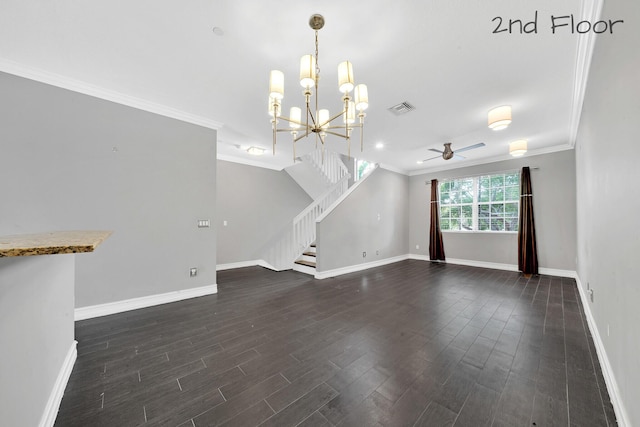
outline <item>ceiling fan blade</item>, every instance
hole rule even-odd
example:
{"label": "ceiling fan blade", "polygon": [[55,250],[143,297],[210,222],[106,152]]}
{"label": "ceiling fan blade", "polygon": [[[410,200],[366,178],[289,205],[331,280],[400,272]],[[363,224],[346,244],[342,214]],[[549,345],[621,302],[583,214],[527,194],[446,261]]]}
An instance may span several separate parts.
{"label": "ceiling fan blade", "polygon": [[453,157],[457,159],[462,160],[466,159],[467,158],[463,156],[456,153],[455,152]]}
{"label": "ceiling fan blade", "polygon": [[435,159],[440,158],[442,158],[441,154],[440,156],[437,156],[430,158],[422,160],[422,162],[424,162]]}
{"label": "ceiling fan blade", "polygon": [[439,153],[441,153],[442,155],[443,151],[435,149],[429,149],[429,151],[431,151]]}
{"label": "ceiling fan blade", "polygon": [[454,150],[456,153],[465,151],[478,148],[485,146],[485,144],[481,142],[482,143],[479,143],[469,146],[459,149]]}

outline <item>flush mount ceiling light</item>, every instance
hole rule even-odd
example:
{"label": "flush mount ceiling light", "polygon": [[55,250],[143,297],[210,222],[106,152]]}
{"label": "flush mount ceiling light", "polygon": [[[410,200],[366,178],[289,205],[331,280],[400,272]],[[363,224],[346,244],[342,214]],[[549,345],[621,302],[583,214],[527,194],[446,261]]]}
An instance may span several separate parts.
{"label": "flush mount ceiling light", "polygon": [[511,111],[511,106],[506,105],[504,106],[497,107],[489,111],[488,116],[488,127],[495,131],[504,129],[509,126],[512,120]]}
{"label": "flush mount ceiling light", "polygon": [[266,150],[264,148],[252,146],[246,150],[248,154],[256,156],[259,156],[263,154]]}
{"label": "flush mount ceiling light", "polygon": [[[270,71],[269,94],[269,112],[271,119],[273,134],[273,151],[275,155],[276,138],[277,132],[290,132],[293,138],[293,157],[295,162],[295,143],[315,133],[316,144],[320,140],[323,152],[325,147],[325,137],[329,134],[346,139],[350,157],[350,140],[352,130],[357,127],[361,129],[360,133],[361,151],[363,147],[364,111],[368,108],[368,92],[365,84],[355,85],[352,64],[348,61],[341,62],[338,67],[338,89],[342,93],[343,109],[340,113],[332,116],[327,109],[318,109],[319,90],[318,85],[320,77],[318,46],[318,31],[325,25],[323,15],[313,14],[309,21],[309,25],[315,32],[315,55],[304,55],[300,61],[300,83],[303,88],[306,107],[305,119],[302,118],[302,109],[298,107],[291,107],[289,117],[281,116],[282,101],[284,96],[284,75],[281,71],[275,70]],[[289,128],[277,128],[279,119],[289,123]],[[311,106],[312,88],[316,87],[314,107]],[[342,116],[344,125],[336,125],[331,123]],[[356,124],[356,109],[359,122]],[[352,99],[350,91],[355,92]],[[344,130],[343,134],[337,130]]]}
{"label": "flush mount ceiling light", "polygon": [[514,141],[509,144],[509,153],[514,157],[519,157],[524,155],[527,151],[527,140],[522,139],[524,140],[518,140]]}

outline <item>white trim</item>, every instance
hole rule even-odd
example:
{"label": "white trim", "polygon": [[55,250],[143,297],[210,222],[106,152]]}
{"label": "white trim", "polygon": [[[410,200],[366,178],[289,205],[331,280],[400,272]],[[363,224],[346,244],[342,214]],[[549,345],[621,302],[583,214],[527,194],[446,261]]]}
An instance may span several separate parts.
{"label": "white trim", "polygon": [[218,264],[215,269],[218,271],[240,268],[256,266],[261,266],[261,263],[265,262],[261,260],[251,260],[249,261],[245,261],[230,263],[222,264]]}
{"label": "white trim", "polygon": [[360,264],[349,266],[321,272],[316,272],[315,277],[317,279],[323,279],[327,278],[360,271],[393,263],[405,260],[409,258],[409,255],[401,255],[376,261]]}
{"label": "white trim", "polygon": [[[572,148],[575,146],[583,107],[591,61],[593,54],[596,37],[596,33],[590,32],[587,34],[581,35],[578,39],[573,88],[570,127],[569,144]],[[596,22],[600,17],[604,0],[587,0],[582,3],[581,20],[586,20],[592,22]]]}
{"label": "white trim", "polygon": [[205,117],[193,114],[164,105],[91,84],[86,82],[24,65],[16,62],[5,59],[0,59],[0,71],[72,91],[152,113],[189,123],[208,128],[218,130],[222,128],[223,124]]}
{"label": "white trim", "polygon": [[630,419],[623,402],[621,398],[621,393],[619,388],[603,342],[594,317],[591,311],[589,299],[583,289],[582,284],[578,275],[575,276],[579,293],[585,312],[587,323],[595,344],[598,359],[600,363],[609,395],[617,420],[618,426],[622,427],[631,426]]}
{"label": "white trim", "polygon": [[[518,272],[518,266],[514,264],[497,263],[473,260],[447,258],[445,263],[475,267]],[[577,276],[576,272],[572,270],[567,270],[539,267],[539,274],[561,277],[576,278]],[[429,255],[408,254],[410,259],[430,261]]]}
{"label": "white trim", "polygon": [[75,321],[83,320],[98,317],[159,305],[183,300],[217,293],[217,284],[212,285],[188,289],[153,295],[91,306],[75,308]]}
{"label": "white trim", "polygon": [[73,340],[71,344],[57,377],[47,403],[39,424],[39,427],[52,427],[54,425],[65,390],[73,369],[77,356],[77,341]]}

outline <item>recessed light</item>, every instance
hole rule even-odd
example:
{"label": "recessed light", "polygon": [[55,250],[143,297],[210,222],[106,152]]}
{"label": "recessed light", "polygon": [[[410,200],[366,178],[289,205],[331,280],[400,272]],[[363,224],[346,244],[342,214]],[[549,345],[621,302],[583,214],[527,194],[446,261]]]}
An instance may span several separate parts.
{"label": "recessed light", "polygon": [[264,148],[252,146],[246,150],[248,154],[256,156],[260,156],[263,155],[266,150]]}
{"label": "recessed light", "polygon": [[218,27],[213,27],[213,29],[212,30],[215,35],[219,36],[223,36],[224,34],[224,30],[222,28]]}
{"label": "recessed light", "polygon": [[423,162],[422,160],[419,160],[415,163],[420,164],[424,163]]}
{"label": "recessed light", "polygon": [[376,149],[380,149],[384,148],[384,144],[382,142],[378,142],[375,146]]}

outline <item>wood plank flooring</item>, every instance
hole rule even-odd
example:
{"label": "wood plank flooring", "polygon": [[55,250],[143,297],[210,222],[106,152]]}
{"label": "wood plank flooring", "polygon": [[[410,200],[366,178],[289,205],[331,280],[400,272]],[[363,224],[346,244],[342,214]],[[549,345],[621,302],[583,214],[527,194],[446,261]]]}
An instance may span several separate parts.
{"label": "wood plank flooring", "polygon": [[615,426],[616,422],[574,280],[547,276],[522,277],[517,273],[409,260],[332,279],[316,280],[296,271],[274,272],[258,267],[218,272],[218,294],[76,323],[78,358],[66,390],[55,426],[66,426],[356,426]]}

